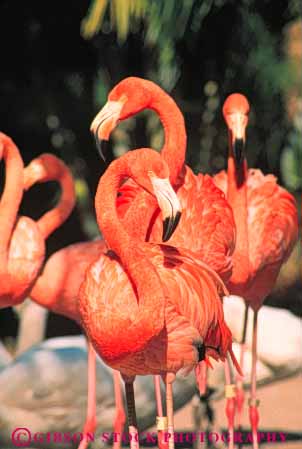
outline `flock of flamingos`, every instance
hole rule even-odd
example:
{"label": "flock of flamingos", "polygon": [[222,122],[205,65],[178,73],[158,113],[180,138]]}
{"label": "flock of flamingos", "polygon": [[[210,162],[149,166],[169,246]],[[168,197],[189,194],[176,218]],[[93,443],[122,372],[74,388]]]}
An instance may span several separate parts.
{"label": "flock of flamingos", "polygon": [[[45,239],[67,219],[75,204],[74,184],[70,171],[60,159],[50,154],[43,154],[24,167],[18,148],[7,135],[0,133],[0,160],[4,159],[6,170],[5,183],[0,204],[0,307],[15,306],[28,297],[52,311],[69,317],[81,324],[87,336],[89,348],[87,417],[84,432],[95,431],[95,351],[113,370],[116,400],[116,417],[113,430],[122,433],[125,421],[120,376],[125,383],[131,449],[138,449],[135,403],[133,385],[136,375],[154,375],[157,410],[158,445],[162,448],[173,449],[173,401],[172,388],[176,373],[182,369],[189,373],[193,368],[201,395],[205,393],[210,357],[225,364],[226,389],[226,410],[230,435],[229,448],[234,447],[233,435],[235,414],[239,425],[245,401],[242,384],[242,371],[244,363],[244,342],[248,306],[254,310],[251,392],[248,402],[254,449],[258,448],[257,436],[259,400],[256,395],[257,315],[263,302],[272,289],[282,264],[287,260],[297,240],[298,230],[297,208],[293,196],[278,184],[274,175],[264,175],[259,169],[249,169],[245,155],[246,128],[248,123],[249,103],[242,94],[232,94],[224,101],[223,112],[229,135],[227,171],[223,171],[214,176],[196,174],[185,164],[186,133],[183,115],[171,97],[155,84],[147,80],[132,77],[123,80],[110,92],[107,103],[93,120],[91,127],[99,150],[119,122],[147,108],[158,114],[164,128],[165,142],[160,154],[149,148],[133,150],[113,161],[100,179],[95,198],[96,219],[103,239],[71,245],[53,254],[45,264]],[[42,183],[50,180],[57,180],[61,187],[61,196],[57,205],[37,221],[17,214],[24,192],[36,183]],[[224,319],[222,303],[230,293],[245,298],[246,308],[239,365],[232,351],[232,335]],[[160,387],[161,378],[166,383],[166,417],[163,411]],[[237,385],[231,383],[232,364],[237,372]],[[163,431],[172,434],[167,443],[162,439]],[[89,441],[84,438],[80,445],[81,449],[87,447]]]}

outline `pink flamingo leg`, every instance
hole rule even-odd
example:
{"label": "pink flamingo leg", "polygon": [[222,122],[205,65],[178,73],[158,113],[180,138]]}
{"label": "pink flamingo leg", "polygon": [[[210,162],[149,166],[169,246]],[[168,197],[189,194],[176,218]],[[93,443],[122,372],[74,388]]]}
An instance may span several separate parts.
{"label": "pink flamingo leg", "polygon": [[234,429],[235,407],[235,395],[236,397],[235,385],[231,383],[231,372],[230,363],[227,359],[224,363],[225,375],[225,390],[226,406],[225,410],[228,422],[229,442],[228,449],[234,449]]}
{"label": "pink flamingo leg", "polygon": [[130,449],[139,449],[139,438],[137,426],[137,422],[135,406],[134,392],[133,385],[135,377],[124,377],[125,385],[126,398],[128,417],[129,438],[130,440]]}
{"label": "pink flamingo leg", "polygon": [[173,399],[173,390],[172,385],[175,379],[175,374],[171,373],[167,373],[165,377],[166,389],[166,405],[168,424],[168,448],[170,449],[174,449],[174,420]]}
{"label": "pink flamingo leg", "polygon": [[251,426],[253,438],[253,449],[259,449],[257,434],[259,419],[259,415],[258,411],[259,401],[256,397],[256,376],[257,354],[257,327],[258,311],[254,311],[253,330],[252,353],[252,362],[251,385],[251,396],[249,400],[249,415]]}
{"label": "pink flamingo leg", "polygon": [[158,438],[158,444],[160,449],[167,449],[168,447],[168,443],[164,440],[164,436],[167,431],[167,417],[163,415],[163,411],[161,394],[160,385],[160,375],[156,375],[153,377],[154,381],[155,395],[156,399],[157,409],[157,417],[156,421]]}
{"label": "pink flamingo leg", "polygon": [[197,382],[200,396],[201,398],[206,394],[207,386],[207,364],[204,360],[199,363],[198,368]]}
{"label": "pink flamingo leg", "polygon": [[87,343],[88,347],[88,389],[87,408],[87,412],[86,419],[83,431],[83,439],[79,445],[78,449],[86,449],[89,441],[88,434],[91,434],[93,437],[96,427],[96,354],[92,345],[88,339]]}
{"label": "pink flamingo leg", "polygon": [[113,449],[120,449],[121,447],[122,435],[126,418],[124,407],[123,398],[121,388],[120,375],[118,371],[114,370],[113,369],[114,390],[115,398],[116,412],[114,424],[114,434],[117,436],[114,438]]}
{"label": "pink flamingo leg", "polygon": [[[241,428],[242,416],[245,397],[243,385],[243,379],[237,373],[236,386],[236,401],[237,421],[237,425],[240,432]],[[240,348],[240,366],[243,372],[244,368],[244,361],[246,336],[248,317],[248,305],[246,305],[245,308],[244,321],[242,334],[242,338]]]}
{"label": "pink flamingo leg", "polygon": [[[206,403],[208,403],[208,399],[206,394],[207,390],[207,372],[208,368],[207,364],[203,359],[197,366],[195,370],[196,381],[199,391],[199,395],[196,395],[192,404],[193,416],[195,427],[195,431],[196,435],[199,433],[203,425],[202,421],[205,416],[206,412],[204,408]],[[201,443],[198,438],[193,442],[193,449],[201,449]]]}

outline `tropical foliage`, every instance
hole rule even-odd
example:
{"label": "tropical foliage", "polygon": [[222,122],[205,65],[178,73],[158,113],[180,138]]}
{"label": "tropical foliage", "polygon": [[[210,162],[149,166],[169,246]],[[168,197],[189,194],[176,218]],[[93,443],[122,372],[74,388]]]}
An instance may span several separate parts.
{"label": "tropical foliage", "polygon": [[[224,0],[158,0],[154,1],[136,0],[92,0],[88,14],[82,22],[82,33],[85,38],[91,38],[96,35],[105,37],[108,33],[114,36],[116,29],[117,54],[122,53],[126,46],[130,47],[134,37],[141,40],[139,57],[141,61],[142,75],[152,79],[176,95],[186,114],[189,130],[191,130],[190,122],[197,124],[201,135],[189,137],[188,158],[195,169],[218,170],[224,165],[225,140],[222,136],[220,111],[222,101],[229,92],[236,90],[246,93],[252,104],[252,117],[249,138],[250,145],[249,158],[252,164],[258,164],[265,170],[274,171],[280,176],[280,168],[285,183],[291,188],[300,188],[297,170],[302,141],[299,137],[300,131],[293,122],[289,123],[286,114],[286,96],[294,81],[295,73],[289,60],[283,50],[284,40],[283,30],[299,13],[298,1],[285,2],[278,19],[273,19],[271,13],[272,1],[259,2],[250,0],[239,2]],[[115,75],[108,66],[101,63],[97,85],[96,94],[102,104]],[[152,141],[159,146],[162,142],[161,129],[157,122],[149,117],[147,128]],[[117,151],[127,150],[130,144],[127,132],[118,134],[116,144]],[[284,157],[279,157],[284,148]]]}

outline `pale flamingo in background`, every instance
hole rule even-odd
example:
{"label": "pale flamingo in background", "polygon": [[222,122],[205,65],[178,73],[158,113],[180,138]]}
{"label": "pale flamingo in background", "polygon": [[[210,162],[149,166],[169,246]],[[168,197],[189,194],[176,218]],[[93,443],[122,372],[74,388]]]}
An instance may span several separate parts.
{"label": "pale flamingo in background", "polygon": [[[180,200],[183,212],[180,222],[169,242],[173,245],[187,248],[193,251],[205,262],[221,276],[224,281],[228,280],[232,271],[232,255],[235,244],[235,225],[232,212],[221,190],[217,189],[211,177],[206,175],[199,174],[195,176],[190,168],[185,165],[186,137],[185,123],[181,112],[171,97],[164,92],[161,88],[152,82],[139,78],[131,77],[123,80],[114,87],[108,96],[108,101],[92,122],[91,129],[94,133],[97,144],[102,154],[101,146],[103,141],[108,140],[111,132],[120,120],[124,120],[146,108],[152,109],[158,114],[163,126],[165,135],[165,143],[160,153],[168,164],[170,171],[170,180]],[[153,198],[134,185],[128,182],[119,190],[122,195],[119,199],[121,205],[119,210],[123,208],[122,198],[124,198],[125,208],[129,210],[130,216],[140,208],[145,210],[144,220],[150,221],[149,229],[145,237],[149,241],[156,242],[160,241],[161,225],[158,208]],[[198,366],[196,373],[201,397],[205,395],[206,380],[205,373],[206,366],[204,362]],[[159,416],[161,416],[160,400],[157,395]],[[233,394],[229,387],[227,395]],[[141,229],[137,226],[134,231]]]}
{"label": "pale flamingo in background", "polygon": [[[24,169],[22,159],[16,145],[6,136],[1,133],[1,150],[6,163],[6,179],[4,191],[1,200],[0,207],[2,211],[0,220],[1,238],[0,242],[1,248],[0,254],[1,258],[1,307],[5,307],[18,304],[24,300],[28,295],[32,296],[35,289],[31,292],[30,291],[38,276],[45,257],[45,239],[68,218],[75,204],[75,195],[73,179],[69,170],[61,160],[52,154],[43,154],[36,158]],[[36,222],[29,218],[24,216],[17,218],[17,214],[24,190],[28,190],[34,184],[48,181],[57,181],[60,185],[62,192],[57,206],[47,212]],[[89,406],[95,400],[95,372],[90,369],[89,374],[90,387],[88,402]],[[75,311],[76,303],[71,305],[65,302],[58,311],[60,313],[67,307],[65,315],[75,319]],[[46,298],[44,304],[41,299],[40,304],[46,306],[48,294],[53,291],[51,277],[43,286],[43,299]],[[88,357],[89,365],[93,366],[95,355],[93,348],[89,345]],[[52,266],[52,278],[59,277],[59,266]],[[88,424],[92,424],[94,416],[90,406],[87,418]],[[87,426],[84,430],[90,431],[91,427]],[[86,446],[82,441],[81,449]],[[70,267],[75,261],[70,262]]]}
{"label": "pale flamingo in background", "polygon": [[[276,178],[272,175],[264,175],[260,170],[254,169],[248,170],[246,158],[243,154],[245,139],[245,130],[248,122],[249,104],[246,98],[240,94],[232,94],[226,100],[223,107],[223,113],[229,132],[229,145],[228,168],[227,173],[224,171],[215,176],[215,182],[226,194],[229,202],[233,209],[237,231],[236,247],[233,256],[233,273],[227,285],[231,293],[236,294],[244,298],[246,305],[241,355],[241,365],[244,360],[244,346],[248,309],[249,305],[254,312],[252,353],[253,351],[253,361],[251,379],[251,395],[249,401],[249,413],[253,436],[253,448],[258,449],[257,430],[259,419],[258,409],[259,401],[256,397],[257,328],[257,319],[259,309],[273,288],[281,267],[290,255],[298,236],[298,218],[296,205],[294,197],[277,183]],[[242,383],[240,380],[237,401],[237,407],[240,414],[239,419],[239,425],[244,401]]]}
{"label": "pale flamingo in background", "polygon": [[[33,301],[45,307],[49,310],[74,320],[80,325],[80,317],[78,307],[78,294],[80,286],[85,277],[85,272],[92,262],[96,260],[101,253],[107,249],[104,240],[97,240],[92,242],[83,242],[71,245],[60,250],[55,253],[49,258],[41,275],[37,280],[29,295]],[[83,434],[94,433],[96,425],[96,405],[95,386],[96,382],[95,375],[95,368],[96,362],[94,349],[88,339],[88,388],[87,411],[86,420],[84,425]],[[115,399],[116,403],[116,414],[114,424],[114,432],[118,433],[122,433],[125,421],[125,416],[122,396],[120,386],[120,377],[118,372],[113,371]],[[88,444],[88,438],[84,437],[78,449],[85,449]],[[120,441],[114,441],[113,448],[120,448]]]}
{"label": "pale flamingo in background", "polygon": [[[169,182],[169,170],[161,157],[154,151],[147,149],[131,151],[112,163],[100,180],[95,201],[98,224],[111,251],[104,254],[89,268],[79,293],[82,323],[94,346],[98,353],[109,366],[120,371],[125,381],[129,429],[130,435],[137,434],[133,387],[133,382],[136,374],[162,374],[166,382],[168,429],[172,436],[169,441],[169,447],[173,447],[173,414],[172,383],[178,370],[184,367],[188,370],[193,369],[206,354],[224,360],[228,352],[233,356],[231,334],[224,321],[220,294],[225,293],[224,285],[215,272],[202,262],[195,259],[194,253],[188,250],[180,250],[170,246],[145,243],[138,241],[126,232],[119,219],[116,206],[117,192],[125,178],[131,178],[147,191],[157,198],[165,222],[163,240],[169,239],[177,223],[180,210],[179,202]],[[133,436],[131,447],[139,447]]]}
{"label": "pale flamingo in background", "polygon": [[[18,149],[9,137],[1,132],[0,137],[0,156],[4,158],[6,165],[6,180],[0,204],[0,231],[1,235],[0,242],[0,308],[17,305],[22,302],[28,294],[34,282],[38,275],[45,257],[45,241],[50,234],[66,220],[73,208],[75,200],[73,180],[68,168],[57,157],[50,155],[44,155],[37,158],[42,162],[50,159],[60,167],[61,173],[59,180],[62,190],[62,194],[56,207],[46,213],[36,222],[27,216],[17,217],[17,214],[23,194],[23,163]],[[53,179],[54,172],[50,171],[49,180]]]}

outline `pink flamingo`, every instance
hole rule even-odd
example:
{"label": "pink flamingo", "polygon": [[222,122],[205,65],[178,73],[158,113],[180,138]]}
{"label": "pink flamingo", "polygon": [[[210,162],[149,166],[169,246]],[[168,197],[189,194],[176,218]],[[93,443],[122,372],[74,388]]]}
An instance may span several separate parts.
{"label": "pink flamingo", "polygon": [[[226,194],[229,202],[233,209],[237,231],[236,247],[233,256],[233,273],[227,285],[231,292],[243,297],[246,302],[246,307],[241,354],[241,367],[244,362],[244,347],[248,309],[249,305],[254,311],[252,352],[253,356],[251,379],[251,395],[249,401],[249,413],[253,436],[253,449],[258,449],[257,432],[259,417],[258,409],[259,401],[256,396],[257,329],[257,322],[258,312],[265,299],[272,290],[282,265],[288,258],[297,240],[298,232],[298,220],[296,204],[293,196],[283,188],[278,185],[276,178],[272,175],[264,175],[260,170],[248,168],[246,159],[243,155],[245,140],[245,130],[248,122],[249,104],[246,98],[240,94],[232,94],[226,100],[223,107],[223,113],[229,132],[229,145],[228,168],[227,173],[224,171],[215,176],[215,182]],[[238,382],[237,405],[240,423],[244,398],[243,394],[242,381]]]}
{"label": "pink flamingo", "polygon": [[[62,195],[56,207],[46,213],[36,222],[28,217],[16,217],[23,194],[23,163],[18,149],[11,139],[4,134],[0,133],[0,157],[4,158],[6,165],[6,176],[5,185],[0,204],[0,228],[1,232],[0,245],[0,307],[7,307],[19,304],[25,299],[37,278],[45,257],[45,241],[50,234],[66,220],[74,206],[75,197],[73,187],[73,179],[67,167],[60,161],[52,155],[44,155],[40,158],[50,158],[53,163],[60,166],[61,174],[59,181],[62,188]],[[53,179],[51,172],[48,179]]]}
{"label": "pink flamingo", "polygon": [[167,240],[177,224],[180,207],[178,200],[168,180],[169,172],[168,167],[156,152],[148,149],[131,151],[112,163],[100,180],[95,200],[98,224],[111,251],[101,256],[87,271],[85,280],[80,289],[79,296],[83,326],[97,351],[107,364],[121,372],[126,384],[126,393],[129,421],[129,432],[132,436],[131,448],[139,447],[135,437],[137,431],[133,390],[133,382],[136,374],[159,374],[165,377],[167,388],[167,404],[168,430],[172,437],[169,441],[169,447],[173,447],[173,416],[172,383],[176,372],[182,368],[193,369],[206,354],[223,361],[228,351],[233,357],[231,346],[232,342],[231,333],[224,322],[220,295],[224,293],[225,289],[221,280],[207,265],[196,259],[190,250],[180,250],[173,247],[139,242],[126,232],[119,220],[116,207],[116,195],[124,179],[131,178],[150,194],[155,195],[161,208],[165,226],[163,240]]}
{"label": "pink flamingo", "polygon": [[[108,140],[111,132],[120,120],[124,120],[146,108],[154,110],[159,116],[163,125],[165,134],[165,143],[161,151],[162,156],[168,164],[170,171],[170,180],[178,195],[183,209],[183,213],[178,226],[169,242],[173,245],[187,248],[195,252],[201,260],[205,262],[218,273],[225,282],[229,279],[232,272],[232,255],[235,245],[235,226],[232,211],[221,191],[217,189],[211,177],[206,175],[199,174],[195,176],[190,168],[185,165],[186,135],[184,120],[180,110],[170,96],[152,82],[139,78],[131,77],[123,80],[115,86],[108,96],[108,101],[92,122],[91,129],[95,136],[97,144],[102,154],[101,148],[102,142]],[[153,199],[131,182],[128,182],[121,187],[119,200],[121,205],[119,210],[129,209],[130,216],[139,208],[145,209],[144,220],[151,222],[145,240],[156,242],[160,241],[161,225],[159,211]],[[201,395],[205,393],[205,373],[206,365],[202,363],[196,368],[196,374]],[[158,408],[158,416],[162,416],[157,377],[155,381],[157,385],[156,393]],[[227,390],[227,396],[234,395],[230,386]],[[124,198],[124,209],[123,208],[122,198]],[[233,399],[227,398],[228,403]],[[134,231],[141,228],[137,226]]]}

